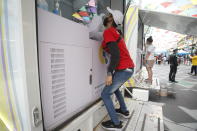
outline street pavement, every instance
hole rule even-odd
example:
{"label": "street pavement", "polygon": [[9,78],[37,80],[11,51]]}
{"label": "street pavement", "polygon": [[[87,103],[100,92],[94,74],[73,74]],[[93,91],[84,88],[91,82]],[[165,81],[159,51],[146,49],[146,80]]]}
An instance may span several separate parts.
{"label": "street pavement", "polygon": [[160,83],[162,88],[167,88],[169,95],[166,97],[160,97],[152,95],[150,96],[150,100],[156,102],[163,104],[164,104],[163,109],[164,120],[165,128],[166,131],[197,131],[197,76],[192,76],[187,73],[189,73],[191,68],[190,66],[182,65],[178,67],[178,69],[176,77],[176,81],[178,81],[178,83],[172,83],[168,81],[168,77],[170,68],[169,65],[155,65],[153,69],[154,77],[156,77],[160,79]]}

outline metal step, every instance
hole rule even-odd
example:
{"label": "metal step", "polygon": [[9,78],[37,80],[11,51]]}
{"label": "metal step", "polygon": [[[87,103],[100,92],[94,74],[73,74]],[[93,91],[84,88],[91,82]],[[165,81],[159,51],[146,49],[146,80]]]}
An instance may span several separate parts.
{"label": "metal step", "polygon": [[[162,108],[161,106],[153,105],[148,103],[144,103],[144,104],[141,111],[140,115],[138,119],[138,122],[134,131],[164,131],[163,116]],[[128,130],[126,129],[126,131],[130,131]],[[130,125],[130,123],[127,124]]]}
{"label": "metal step", "polygon": [[[153,105],[152,103],[147,102],[135,101],[130,99],[128,100],[127,101],[128,109],[129,109],[131,114],[131,118],[129,119],[125,119],[120,117],[120,120],[123,121],[124,121],[124,130],[122,131],[164,131],[164,130],[163,118],[162,107],[157,105]],[[102,125],[98,125],[98,127],[93,131],[106,131],[100,126]],[[107,115],[103,121],[109,120],[109,115],[108,117]]]}

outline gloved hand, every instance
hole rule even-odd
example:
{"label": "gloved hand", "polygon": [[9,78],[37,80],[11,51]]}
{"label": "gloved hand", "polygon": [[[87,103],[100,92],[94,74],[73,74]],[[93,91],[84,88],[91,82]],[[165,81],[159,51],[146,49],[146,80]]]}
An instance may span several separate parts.
{"label": "gloved hand", "polygon": [[104,14],[102,14],[98,16],[94,16],[91,22],[92,23],[90,23],[87,25],[89,29],[89,32],[90,38],[100,41],[104,40],[103,39],[103,33],[104,29],[103,25],[103,21],[102,16],[103,18]]}

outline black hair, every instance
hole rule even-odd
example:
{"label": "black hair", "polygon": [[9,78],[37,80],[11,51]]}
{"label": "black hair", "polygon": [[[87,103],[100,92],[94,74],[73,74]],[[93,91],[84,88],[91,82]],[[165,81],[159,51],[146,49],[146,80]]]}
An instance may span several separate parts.
{"label": "black hair", "polygon": [[148,39],[147,37],[147,41],[151,43],[153,42],[152,36],[151,35]]}
{"label": "black hair", "polygon": [[115,24],[114,19],[112,25],[115,29],[116,28],[118,27],[116,23]]}
{"label": "black hair", "polygon": [[108,22],[108,18],[106,17],[103,22],[103,24],[106,28]]}
{"label": "black hair", "polygon": [[174,49],[173,51],[175,54],[178,50],[179,49]]}
{"label": "black hair", "polygon": [[[106,28],[108,21],[109,23],[108,18],[109,17],[106,17],[103,22],[103,24]],[[118,27],[113,18],[113,20],[112,25],[115,29],[116,28]],[[112,19],[113,17],[111,13],[110,16],[112,16]]]}

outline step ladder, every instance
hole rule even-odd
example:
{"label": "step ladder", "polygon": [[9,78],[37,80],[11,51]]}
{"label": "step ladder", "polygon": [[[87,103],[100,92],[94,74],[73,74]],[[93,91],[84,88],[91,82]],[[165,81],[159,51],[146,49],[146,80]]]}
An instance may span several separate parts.
{"label": "step ladder", "polygon": [[[128,108],[130,111],[131,115],[130,119],[125,119],[120,117],[120,120],[124,122],[124,127],[123,131],[164,131],[163,115],[162,110],[162,106],[155,105],[151,103],[147,102],[137,101],[131,99],[127,99],[127,102]],[[96,131],[106,131],[101,127],[101,123],[93,130]],[[109,120],[109,116],[106,116],[103,121]]]}

